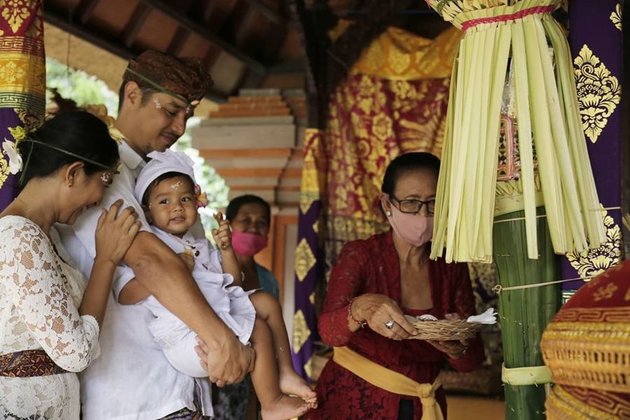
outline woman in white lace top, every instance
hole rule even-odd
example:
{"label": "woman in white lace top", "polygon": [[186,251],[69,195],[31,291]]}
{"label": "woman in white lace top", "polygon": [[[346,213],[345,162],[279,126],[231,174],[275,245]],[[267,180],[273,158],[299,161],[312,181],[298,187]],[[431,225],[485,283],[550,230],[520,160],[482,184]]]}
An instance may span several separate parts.
{"label": "woman in white lace top", "polygon": [[17,146],[5,140],[3,147],[13,174],[22,169],[20,194],[0,215],[0,419],[79,419],[79,383],[76,373],[82,370],[99,354],[98,337],[108,298],[115,268],[127,250],[139,228],[134,212],[127,209],[118,212],[123,202],[117,202],[102,214],[96,234],[97,254],[88,286],[80,272],[73,268],[56,235],[54,223],[72,224],[84,209],[98,204],[115,171],[119,158],[117,145],[109,135],[106,125],[97,118],[85,112],[73,112],[59,115],[25,138]]}

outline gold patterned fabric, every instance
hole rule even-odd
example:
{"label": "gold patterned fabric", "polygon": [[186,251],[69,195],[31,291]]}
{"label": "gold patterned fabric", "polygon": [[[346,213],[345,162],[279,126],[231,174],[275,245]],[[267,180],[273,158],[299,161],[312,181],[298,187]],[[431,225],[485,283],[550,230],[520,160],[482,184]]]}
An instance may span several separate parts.
{"label": "gold patterned fabric", "polygon": [[[630,414],[630,326],[630,262],[627,261],[610,269],[581,288],[558,312],[543,334],[541,346],[545,362],[552,372],[553,380],[558,385],[547,403],[548,411],[554,414],[548,418],[587,418],[591,419],[610,418],[628,418]],[[579,417],[569,417],[574,410],[582,412]],[[598,412],[604,412],[600,417]]]}
{"label": "gold patterned fabric", "polygon": [[425,151],[440,156],[442,152],[442,139],[444,134],[450,71],[460,36],[459,31],[452,29],[441,34],[433,40],[425,39],[399,29],[390,28],[378,37],[364,52],[347,77],[330,98],[326,132],[327,178],[324,193],[327,204],[326,215],[325,243],[327,266],[333,265],[342,246],[348,241],[369,236],[388,228],[380,213],[378,201],[383,174],[388,163],[399,154],[411,151]]}
{"label": "gold patterned fabric", "polygon": [[[13,0],[0,2],[0,143],[8,140],[12,142],[18,141],[25,136],[25,129],[30,129],[36,126],[43,120],[45,104],[45,59],[43,37],[43,21],[41,7],[41,0]],[[10,174],[7,157],[3,153],[0,157],[0,210],[4,209],[12,200],[17,189],[17,176]]]}
{"label": "gold patterned fabric", "polygon": [[314,343],[317,338],[317,320],[314,293],[324,274],[324,262],[319,250],[321,242],[319,237],[323,203],[323,193],[325,186],[327,163],[324,144],[324,133],[316,129],[307,129],[305,133],[304,148],[304,160],[303,164],[298,225],[298,243],[295,256],[295,307],[293,322],[292,359],[297,371],[306,379],[310,379],[312,374],[312,360],[314,349]]}
{"label": "gold patterned fabric", "polygon": [[431,78],[446,78],[450,76],[454,60],[461,37],[461,32],[454,28],[445,31],[433,40],[420,37],[399,28],[390,27],[364,50],[360,58],[351,70],[350,74],[360,74],[374,76],[389,80],[417,80]]}

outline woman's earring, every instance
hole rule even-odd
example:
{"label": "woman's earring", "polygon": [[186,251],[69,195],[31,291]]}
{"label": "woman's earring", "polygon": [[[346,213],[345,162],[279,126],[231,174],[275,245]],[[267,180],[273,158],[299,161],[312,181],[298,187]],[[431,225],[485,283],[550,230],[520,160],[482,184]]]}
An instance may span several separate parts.
{"label": "woman's earring", "polygon": [[385,212],[385,213],[387,217],[391,217],[392,216],[392,212],[388,210]]}

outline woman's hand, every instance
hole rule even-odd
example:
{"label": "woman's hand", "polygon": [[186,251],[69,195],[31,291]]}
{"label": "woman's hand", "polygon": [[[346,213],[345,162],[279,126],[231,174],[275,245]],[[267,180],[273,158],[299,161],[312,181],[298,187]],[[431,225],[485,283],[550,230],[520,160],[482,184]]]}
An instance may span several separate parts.
{"label": "woman's hand", "polygon": [[447,341],[441,341],[427,340],[427,342],[440,351],[446,354],[448,357],[456,359],[462,357],[466,352],[468,346],[467,342],[455,340]]}
{"label": "woman's hand", "polygon": [[107,210],[103,210],[101,215],[98,220],[95,236],[96,238],[96,259],[105,262],[111,262],[116,267],[126,253],[132,242],[139,230],[140,226],[135,210],[130,206],[119,212],[120,208],[123,204],[123,200],[118,200]]}
{"label": "woman's hand", "polygon": [[378,294],[365,294],[359,296],[353,300],[350,310],[354,318],[360,321],[366,321],[368,325],[372,330],[385,337],[395,340],[403,340],[415,334],[415,329],[406,319],[397,303],[392,299],[384,295]]}

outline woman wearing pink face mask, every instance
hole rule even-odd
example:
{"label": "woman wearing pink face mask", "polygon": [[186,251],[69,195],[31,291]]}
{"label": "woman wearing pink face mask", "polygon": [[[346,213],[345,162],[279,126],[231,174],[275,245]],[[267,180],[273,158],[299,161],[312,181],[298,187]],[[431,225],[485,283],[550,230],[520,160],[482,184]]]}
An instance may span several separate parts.
{"label": "woman wearing pink face mask", "polygon": [[278,282],[270,271],[255,262],[254,256],[264,249],[267,245],[271,213],[269,204],[259,196],[247,194],[237,197],[231,200],[226,209],[226,217],[232,228],[232,244],[244,273],[244,281],[242,286],[245,290],[256,289],[261,289],[277,297],[279,296]]}
{"label": "woman wearing pink face mask", "polygon": [[[318,408],[308,413],[307,419],[341,418],[348,419],[441,419],[446,417],[446,403],[443,391],[436,379],[443,363],[447,360],[456,370],[469,371],[479,366],[483,359],[483,350],[479,339],[470,342],[406,340],[414,333],[414,328],[403,316],[430,314],[440,319],[450,316],[464,318],[474,313],[474,300],[466,264],[447,264],[442,260],[429,260],[439,163],[435,156],[427,153],[408,153],[395,158],[385,171],[380,204],[392,230],[366,239],[349,242],[343,248],[331,273],[324,307],[319,320],[319,332],[323,341],[334,347],[334,357],[325,367],[317,383]],[[415,397],[404,394],[412,389]]]}
{"label": "woman wearing pink face mask", "polygon": [[[272,272],[254,261],[254,256],[264,249],[267,245],[271,216],[270,206],[264,199],[255,195],[242,195],[231,200],[226,209],[225,215],[232,228],[232,246],[238,259],[244,274],[244,280],[242,286],[244,290],[260,289],[278,298],[280,293],[278,283]],[[213,390],[217,402],[214,404],[215,420],[251,420],[258,419],[256,399],[255,394],[251,391],[249,379],[240,383],[219,388]]]}

